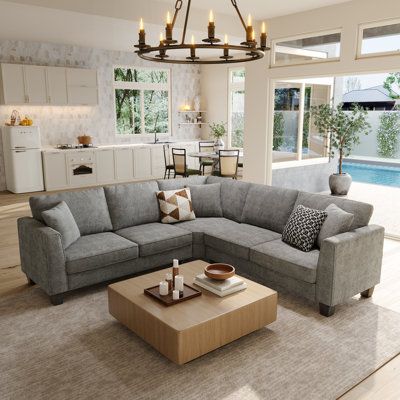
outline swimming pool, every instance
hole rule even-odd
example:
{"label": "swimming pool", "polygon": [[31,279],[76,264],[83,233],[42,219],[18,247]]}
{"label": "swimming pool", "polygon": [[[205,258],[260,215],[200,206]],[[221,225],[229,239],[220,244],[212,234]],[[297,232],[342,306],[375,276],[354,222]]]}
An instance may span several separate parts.
{"label": "swimming pool", "polygon": [[352,177],[353,181],[372,184],[396,187],[400,187],[400,166],[388,166],[372,164],[363,163],[343,162],[343,172],[348,172]]}

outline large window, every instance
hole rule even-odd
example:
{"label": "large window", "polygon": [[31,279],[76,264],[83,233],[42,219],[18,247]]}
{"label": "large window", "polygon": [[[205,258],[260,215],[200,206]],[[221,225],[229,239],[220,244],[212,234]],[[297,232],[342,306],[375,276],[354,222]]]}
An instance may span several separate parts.
{"label": "large window", "polygon": [[320,135],[311,118],[310,111],[312,106],[329,103],[331,96],[333,82],[319,83],[312,80],[295,82],[278,82],[275,87],[274,123],[273,134],[273,162],[282,162],[327,157],[327,143]]}
{"label": "large window", "polygon": [[276,40],[272,42],[272,65],[279,66],[317,62],[323,62],[337,60],[340,58],[341,41],[341,35],[340,31],[332,31],[322,34],[308,35],[304,35],[286,39]]}
{"label": "large window", "polygon": [[243,148],[244,134],[244,109],[245,93],[244,89],[245,81],[245,68],[237,68],[229,70],[229,115],[228,130],[229,148]]}
{"label": "large window", "polygon": [[170,77],[169,70],[161,69],[141,69],[126,67],[116,67],[114,71],[115,106],[116,120],[116,128],[118,134],[150,134],[159,133],[170,134]]}
{"label": "large window", "polygon": [[360,57],[364,56],[364,57],[373,55],[398,54],[400,53],[400,20],[394,21],[392,20],[383,22],[361,25],[359,33],[358,56]]}

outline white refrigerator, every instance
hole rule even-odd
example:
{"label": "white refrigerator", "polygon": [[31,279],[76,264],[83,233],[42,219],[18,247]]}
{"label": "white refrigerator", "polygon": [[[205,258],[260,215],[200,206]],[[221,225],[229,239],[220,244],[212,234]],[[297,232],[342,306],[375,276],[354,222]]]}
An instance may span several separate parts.
{"label": "white refrigerator", "polygon": [[38,127],[34,126],[7,126],[3,128],[3,148],[5,168],[6,182],[7,190],[16,193],[24,193],[44,190],[41,149],[40,132]]}

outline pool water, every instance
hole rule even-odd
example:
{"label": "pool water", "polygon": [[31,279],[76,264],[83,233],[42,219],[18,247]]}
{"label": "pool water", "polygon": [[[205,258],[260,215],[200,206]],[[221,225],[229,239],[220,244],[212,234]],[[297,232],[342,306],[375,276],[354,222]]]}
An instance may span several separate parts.
{"label": "pool water", "polygon": [[400,187],[400,166],[386,166],[362,163],[343,162],[343,172],[349,173],[352,177],[353,181],[372,184],[389,186],[396,187]]}

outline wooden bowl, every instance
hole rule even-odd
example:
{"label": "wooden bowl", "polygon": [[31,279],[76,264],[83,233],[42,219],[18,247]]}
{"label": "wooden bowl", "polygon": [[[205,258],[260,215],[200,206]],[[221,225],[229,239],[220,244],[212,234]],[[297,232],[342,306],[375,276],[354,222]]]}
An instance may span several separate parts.
{"label": "wooden bowl", "polygon": [[206,276],[212,279],[221,280],[225,280],[235,275],[235,269],[232,265],[221,263],[217,263],[213,264],[210,264],[206,266],[204,271]]}

